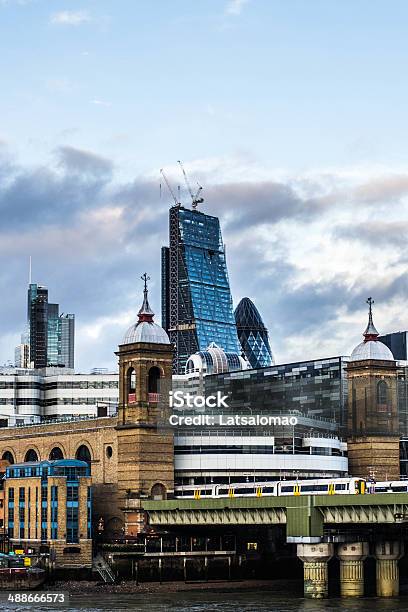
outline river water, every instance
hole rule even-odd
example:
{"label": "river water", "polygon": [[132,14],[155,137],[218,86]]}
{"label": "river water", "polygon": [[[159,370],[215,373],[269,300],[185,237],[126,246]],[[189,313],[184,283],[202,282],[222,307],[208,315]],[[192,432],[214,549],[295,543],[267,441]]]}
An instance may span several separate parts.
{"label": "river water", "polygon": [[184,592],[165,594],[161,593],[145,594],[107,594],[71,595],[69,607],[61,608],[55,608],[37,604],[33,607],[15,604],[7,605],[3,610],[34,611],[64,610],[87,612],[107,611],[116,612],[132,610],[138,612],[262,612],[270,611],[281,612],[292,612],[347,611],[354,612],[378,610],[384,612],[404,611],[408,610],[408,598],[387,599],[371,598],[352,600],[339,599],[311,600],[268,592],[257,591],[240,593],[234,592],[227,593],[223,592],[210,593],[206,592]]}

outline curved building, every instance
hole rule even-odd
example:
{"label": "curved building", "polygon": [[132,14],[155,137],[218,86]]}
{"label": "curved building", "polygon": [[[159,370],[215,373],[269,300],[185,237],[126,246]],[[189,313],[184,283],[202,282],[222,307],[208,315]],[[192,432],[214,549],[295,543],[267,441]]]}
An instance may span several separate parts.
{"label": "curved building", "polygon": [[217,374],[227,372],[247,369],[248,365],[244,358],[235,353],[227,353],[215,343],[213,341],[207,348],[206,350],[198,352],[190,356],[186,364],[186,374],[190,374],[194,372],[202,372],[204,375],[209,374]]}
{"label": "curved building", "polygon": [[251,368],[258,368],[272,366],[274,362],[268,338],[268,331],[263,322],[260,314],[253,302],[248,297],[244,297],[239,303],[235,311],[235,317],[237,328],[238,337],[244,354],[250,364]]}

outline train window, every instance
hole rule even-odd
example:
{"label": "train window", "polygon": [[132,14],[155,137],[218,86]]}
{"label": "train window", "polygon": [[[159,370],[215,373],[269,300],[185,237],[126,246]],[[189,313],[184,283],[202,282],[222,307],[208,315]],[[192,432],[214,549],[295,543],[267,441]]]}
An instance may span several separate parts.
{"label": "train window", "polygon": [[336,490],[346,490],[347,486],[345,483],[341,483],[343,484],[336,484],[335,487]]}
{"label": "train window", "polygon": [[293,492],[293,485],[289,486],[283,486],[281,487],[281,491],[282,493],[287,492],[287,493],[292,492]]}
{"label": "train window", "polygon": [[274,493],[274,487],[263,487],[263,489],[262,490],[264,494],[273,493]]}
{"label": "train window", "polygon": [[407,485],[401,485],[399,486],[392,486],[392,490],[395,492],[406,492],[407,490]]}
{"label": "train window", "polygon": [[229,490],[226,488],[221,488],[218,490],[218,494],[221,495],[227,495]]}
{"label": "train window", "polygon": [[255,488],[253,487],[241,487],[243,488],[239,488],[235,489],[235,494],[238,495],[243,495],[247,494],[247,495],[256,493],[255,492]]}
{"label": "train window", "polygon": [[324,492],[322,491],[327,491],[328,487],[327,483],[326,485],[302,485],[301,488],[302,492],[310,492],[319,491]]}

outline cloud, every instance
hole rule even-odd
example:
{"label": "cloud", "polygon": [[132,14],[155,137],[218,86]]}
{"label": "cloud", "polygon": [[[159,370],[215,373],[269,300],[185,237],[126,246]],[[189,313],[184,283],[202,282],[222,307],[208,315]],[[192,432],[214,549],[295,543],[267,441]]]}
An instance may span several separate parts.
{"label": "cloud", "polygon": [[69,146],[60,146],[56,152],[59,159],[59,165],[72,172],[78,172],[83,176],[92,176],[97,177],[102,176],[111,175],[113,170],[113,162],[94,153]]}
{"label": "cloud", "polygon": [[384,176],[370,180],[370,182],[362,184],[355,190],[354,195],[357,200],[367,203],[374,203],[384,202],[388,205],[392,202],[396,202],[408,194],[408,174],[403,175],[398,175]]}
{"label": "cloud", "polygon": [[112,106],[110,102],[105,101],[98,99],[92,99],[90,103],[94,105],[106,107],[110,107]]}
{"label": "cloud", "polygon": [[[366,297],[371,294],[375,300],[375,322],[380,331],[408,328],[408,319],[402,306],[408,290],[405,249],[408,226],[408,204],[398,194],[405,192],[402,180],[394,190],[395,199],[384,215],[390,193],[390,172],[379,173],[375,170],[353,175],[336,169],[317,171],[312,175],[294,176],[257,166],[255,162],[241,159],[238,164],[225,160],[197,160],[186,165],[193,183],[196,177],[204,186],[205,201],[200,207],[202,211],[220,217],[235,305],[245,294],[253,299],[269,329],[272,348],[279,363],[349,353],[360,340],[366,321]],[[59,302],[63,311],[75,313],[77,318],[77,365],[81,371],[95,366],[116,367],[115,349],[127,326],[135,319],[141,298],[140,274],[146,270],[151,277],[151,303],[160,323],[160,246],[168,242],[168,208],[172,200],[166,193],[160,198],[156,175],[142,175],[129,182],[119,181],[115,173],[115,162],[92,151],[70,146],[60,146],[54,151],[49,164],[28,167],[17,164],[8,147],[0,151],[0,215],[8,221],[0,226],[0,289],[2,297],[0,314],[0,362],[12,358],[14,342],[24,326],[29,254],[33,256],[33,279],[49,287],[51,301]],[[376,196],[363,198],[362,193]]]}
{"label": "cloud", "polygon": [[54,13],[50,16],[50,23],[57,25],[79,26],[90,21],[90,16],[88,12],[83,10],[77,11],[61,11]]}
{"label": "cloud", "polygon": [[380,221],[369,221],[365,223],[354,226],[340,226],[335,230],[334,235],[338,238],[342,238],[350,240],[354,240],[366,243],[374,249],[381,246],[388,246],[396,249],[400,248],[405,249],[408,242],[408,221],[396,221],[388,222],[384,220]]}
{"label": "cloud", "polygon": [[248,0],[229,0],[225,8],[225,13],[228,15],[237,16],[241,14],[245,5],[250,1]]}

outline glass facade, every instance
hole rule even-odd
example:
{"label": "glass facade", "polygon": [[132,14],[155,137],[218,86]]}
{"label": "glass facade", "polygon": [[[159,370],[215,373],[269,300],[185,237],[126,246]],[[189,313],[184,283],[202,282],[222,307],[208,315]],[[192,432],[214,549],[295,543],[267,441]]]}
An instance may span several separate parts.
{"label": "glass facade", "polygon": [[253,303],[249,298],[243,298],[238,305],[235,311],[235,317],[237,328],[238,337],[244,354],[249,362],[252,368],[258,368],[267,367],[273,364],[273,359],[268,337],[268,332],[257,309]]}
{"label": "glass facade", "polygon": [[228,411],[232,414],[241,414],[294,415],[307,426],[313,427],[313,421],[327,424],[328,429],[341,433],[346,425],[347,397],[347,383],[345,369],[348,359],[343,357],[336,357],[327,359],[271,366],[267,368],[239,371],[207,376],[205,380],[205,395],[214,395],[219,390],[228,397]]}
{"label": "glass facade", "polygon": [[33,368],[43,368],[47,366],[48,329],[48,289],[35,284],[30,284],[28,291],[28,312],[30,349],[30,361]]}
{"label": "glass facade", "polygon": [[165,247],[162,252],[162,323],[176,347],[174,373],[183,373],[187,359],[192,354],[206,349],[210,343],[214,342],[228,353],[239,353],[238,343],[223,242],[218,218],[203,213],[196,210],[189,210],[179,206],[170,208],[170,248]]}
{"label": "glass facade", "polygon": [[48,303],[48,289],[35,284],[30,284],[28,291],[29,350],[31,367],[40,368],[51,366],[74,368],[74,348],[75,318],[73,314],[59,314],[59,305]]}
{"label": "glass facade", "polygon": [[384,335],[377,338],[390,349],[393,355],[395,360],[407,360],[407,332],[406,331],[402,332],[397,332]]}
{"label": "glass facade", "polygon": [[47,349],[47,366],[59,366],[59,347],[61,341],[59,319],[59,304],[48,304],[48,326]]}

